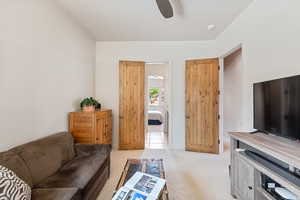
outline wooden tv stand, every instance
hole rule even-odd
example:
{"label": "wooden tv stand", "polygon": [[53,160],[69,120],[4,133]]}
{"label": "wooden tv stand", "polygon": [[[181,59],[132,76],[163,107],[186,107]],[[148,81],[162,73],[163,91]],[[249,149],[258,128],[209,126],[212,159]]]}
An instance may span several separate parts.
{"label": "wooden tv stand", "polygon": [[243,132],[234,132],[230,133],[231,141],[231,192],[232,196],[240,200],[277,200],[262,188],[261,180],[261,173],[266,175],[296,195],[297,195],[300,200],[300,187],[291,182],[287,179],[258,162],[254,159],[247,157],[245,153],[236,149],[239,149],[239,144],[243,143],[279,160],[287,164],[292,168],[300,169],[300,143],[276,136],[268,135],[261,133],[252,134]]}

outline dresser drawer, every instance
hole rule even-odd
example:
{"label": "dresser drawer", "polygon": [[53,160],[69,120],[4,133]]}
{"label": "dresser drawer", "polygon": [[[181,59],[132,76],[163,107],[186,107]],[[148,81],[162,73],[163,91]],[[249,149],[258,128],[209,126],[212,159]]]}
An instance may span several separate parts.
{"label": "dresser drawer", "polygon": [[91,116],[85,116],[79,117],[75,116],[73,119],[73,124],[72,128],[92,128],[93,124],[93,117]]}

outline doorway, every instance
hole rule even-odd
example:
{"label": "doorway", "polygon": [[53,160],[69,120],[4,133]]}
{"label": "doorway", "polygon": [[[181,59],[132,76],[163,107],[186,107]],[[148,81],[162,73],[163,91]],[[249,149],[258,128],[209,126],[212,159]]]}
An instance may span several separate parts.
{"label": "doorway", "polygon": [[171,62],[159,63],[146,63],[142,61],[120,61],[119,64],[119,150],[129,150],[149,148],[154,149],[164,149],[170,139],[170,131],[169,121],[171,121],[171,98],[170,100],[171,93],[171,74],[169,68]]}
{"label": "doorway", "polygon": [[244,81],[243,70],[244,70],[243,65],[242,48],[240,47],[232,52],[224,58],[223,87],[224,92],[223,97],[224,101],[223,102],[223,114],[224,118],[223,123],[223,137],[224,151],[228,150],[230,141],[228,132],[233,132],[241,130],[243,125],[243,85]]}
{"label": "doorway", "polygon": [[166,148],[168,143],[169,115],[169,75],[169,63],[146,63],[145,68],[145,116],[145,148],[150,149],[162,149]]}

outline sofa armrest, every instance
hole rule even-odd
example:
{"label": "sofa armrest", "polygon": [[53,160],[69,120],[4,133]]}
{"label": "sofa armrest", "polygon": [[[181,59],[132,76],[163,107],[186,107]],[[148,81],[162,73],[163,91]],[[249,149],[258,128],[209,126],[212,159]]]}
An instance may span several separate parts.
{"label": "sofa armrest", "polygon": [[81,200],[81,193],[79,189],[77,188],[36,188],[32,189],[32,195],[31,199],[34,200],[52,200],[56,199],[63,200]]}
{"label": "sofa armrest", "polygon": [[95,153],[100,153],[104,154],[109,155],[111,151],[111,145],[109,144],[75,144],[75,149],[76,155],[88,154]]}

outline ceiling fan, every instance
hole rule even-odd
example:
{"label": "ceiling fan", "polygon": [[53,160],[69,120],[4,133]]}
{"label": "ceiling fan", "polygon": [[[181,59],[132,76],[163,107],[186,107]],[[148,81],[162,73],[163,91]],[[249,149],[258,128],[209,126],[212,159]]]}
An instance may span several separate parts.
{"label": "ceiling fan", "polygon": [[161,13],[165,18],[169,18],[173,17],[173,8],[169,0],[156,0],[156,2]]}

